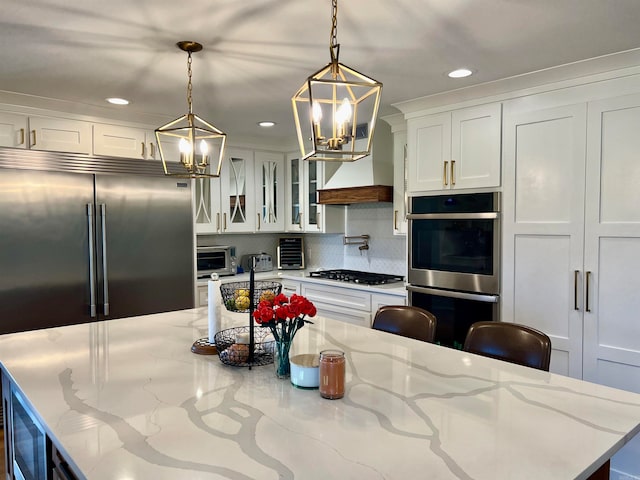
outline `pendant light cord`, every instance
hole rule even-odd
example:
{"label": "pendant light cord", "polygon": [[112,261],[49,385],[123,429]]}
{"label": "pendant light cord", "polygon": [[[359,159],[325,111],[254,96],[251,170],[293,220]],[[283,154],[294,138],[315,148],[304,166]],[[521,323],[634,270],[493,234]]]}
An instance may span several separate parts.
{"label": "pendant light cord", "polygon": [[188,75],[187,96],[188,110],[189,115],[193,113],[192,110],[192,57],[191,52],[188,52],[188,59],[187,63]]}
{"label": "pendant light cord", "polygon": [[332,24],[330,36],[330,47],[331,63],[334,64],[338,63],[340,45],[337,42],[337,11],[338,9],[337,0],[332,0]]}

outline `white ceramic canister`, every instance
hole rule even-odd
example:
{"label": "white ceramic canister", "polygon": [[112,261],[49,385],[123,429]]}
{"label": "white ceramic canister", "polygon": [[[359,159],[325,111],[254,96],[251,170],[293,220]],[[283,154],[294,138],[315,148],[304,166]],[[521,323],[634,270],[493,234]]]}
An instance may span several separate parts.
{"label": "white ceramic canister", "polygon": [[290,380],[293,385],[300,388],[319,388],[319,354],[299,354],[290,358]]}

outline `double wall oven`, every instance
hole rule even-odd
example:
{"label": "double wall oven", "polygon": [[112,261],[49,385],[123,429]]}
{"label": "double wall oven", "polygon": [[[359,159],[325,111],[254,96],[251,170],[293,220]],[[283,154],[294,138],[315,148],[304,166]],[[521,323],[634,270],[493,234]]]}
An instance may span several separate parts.
{"label": "double wall oven", "polygon": [[500,265],[500,192],[411,197],[408,218],[408,282],[409,304],[421,307],[433,313],[437,318],[436,343],[461,349],[469,326],[476,321],[497,321],[499,313]]}

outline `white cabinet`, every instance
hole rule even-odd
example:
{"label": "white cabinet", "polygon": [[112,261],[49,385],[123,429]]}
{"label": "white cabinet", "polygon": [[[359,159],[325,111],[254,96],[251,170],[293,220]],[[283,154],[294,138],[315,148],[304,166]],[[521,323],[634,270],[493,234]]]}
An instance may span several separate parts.
{"label": "white cabinet", "polygon": [[501,116],[501,103],[476,106],[449,112],[411,118],[407,121],[408,137],[408,192],[414,193],[441,190],[491,187],[500,186]]}
{"label": "white cabinet", "polygon": [[0,112],[0,146],[6,147],[23,148],[28,148],[28,142],[27,135],[28,131],[28,117],[24,115],[10,113]]}
{"label": "white cabinet", "polygon": [[375,293],[371,295],[371,305],[372,321],[375,315],[375,314],[380,307],[387,305],[406,305],[406,296],[391,295],[385,294]]}
{"label": "white cabinet", "polygon": [[20,148],[27,148],[38,150],[57,151],[88,154],[92,154],[92,124],[88,122],[50,117],[28,116],[15,113],[0,112],[0,146],[4,146]]}
{"label": "white cabinet", "polygon": [[[203,234],[226,233],[240,233],[253,232],[256,225],[256,191],[254,185],[254,151],[235,148],[226,148],[219,178],[194,179],[194,210],[196,233]],[[216,168],[215,164],[209,167]]]}
{"label": "white cabinet", "polygon": [[132,158],[149,159],[160,159],[156,143],[154,131],[137,128],[106,124],[93,124],[93,154],[98,155]]}
{"label": "white cabinet", "polygon": [[29,117],[30,141],[30,148],[36,150],[41,150],[67,152],[88,154],[92,154],[92,124],[84,121],[47,117]]}
{"label": "white cabinet", "polygon": [[371,294],[367,292],[359,290],[337,287],[321,285],[313,283],[301,282],[301,294],[314,303],[319,316],[367,327],[371,327]]}
{"label": "white cabinet", "polygon": [[325,233],[344,233],[345,207],[336,205],[322,205],[318,203],[317,190],[323,187],[326,176],[334,173],[340,163],[327,165],[327,162],[305,161],[300,160],[296,154],[289,154],[287,158],[287,170],[286,174],[287,182],[285,229],[290,232]]}
{"label": "white cabinet", "polygon": [[406,217],[408,207],[407,184],[407,131],[398,131],[393,134],[394,183],[393,188],[393,235],[406,235],[408,222]]}
{"label": "white cabinet", "polygon": [[551,371],[640,393],[640,324],[637,320],[637,312],[640,307],[640,277],[637,273],[640,269],[640,168],[636,155],[640,149],[640,94],[512,115],[505,122],[505,145],[503,295],[503,319],[532,325],[551,336],[553,349]]}
{"label": "white cabinet", "polygon": [[285,158],[283,154],[278,153],[255,151],[255,174],[256,182],[255,189],[258,195],[257,204],[258,209],[256,219],[257,220],[256,231],[261,232],[283,232],[285,224]]}

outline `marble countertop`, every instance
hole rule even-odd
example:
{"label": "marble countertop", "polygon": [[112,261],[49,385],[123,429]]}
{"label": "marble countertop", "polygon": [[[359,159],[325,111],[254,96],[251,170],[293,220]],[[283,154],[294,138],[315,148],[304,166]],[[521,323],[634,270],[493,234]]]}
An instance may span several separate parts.
{"label": "marble countertop", "polygon": [[[312,270],[275,270],[268,272],[259,272],[255,273],[256,280],[275,279],[280,278],[319,284],[322,285],[366,291],[372,293],[378,293],[402,296],[406,296],[406,282],[397,282],[379,285],[366,285],[314,277],[310,277],[309,274]],[[249,273],[243,273],[232,276],[224,276],[219,279],[224,283],[238,281],[249,281]],[[206,285],[208,280],[206,279],[197,279],[197,285]]]}
{"label": "marble countertop", "polygon": [[[346,396],[339,400],[322,400],[317,390],[303,390],[275,377],[273,364],[249,369],[223,365],[216,356],[201,356],[190,352],[192,341],[207,335],[206,308],[189,310],[0,336],[0,362],[29,400],[54,442],[73,460],[75,468],[90,480],[184,479],[420,479],[585,479],[640,430],[640,395],[469,354],[341,322],[320,319],[300,330],[294,341],[293,353],[313,353],[332,346],[344,350],[347,356]],[[222,328],[246,323],[248,314],[224,313]]]}

